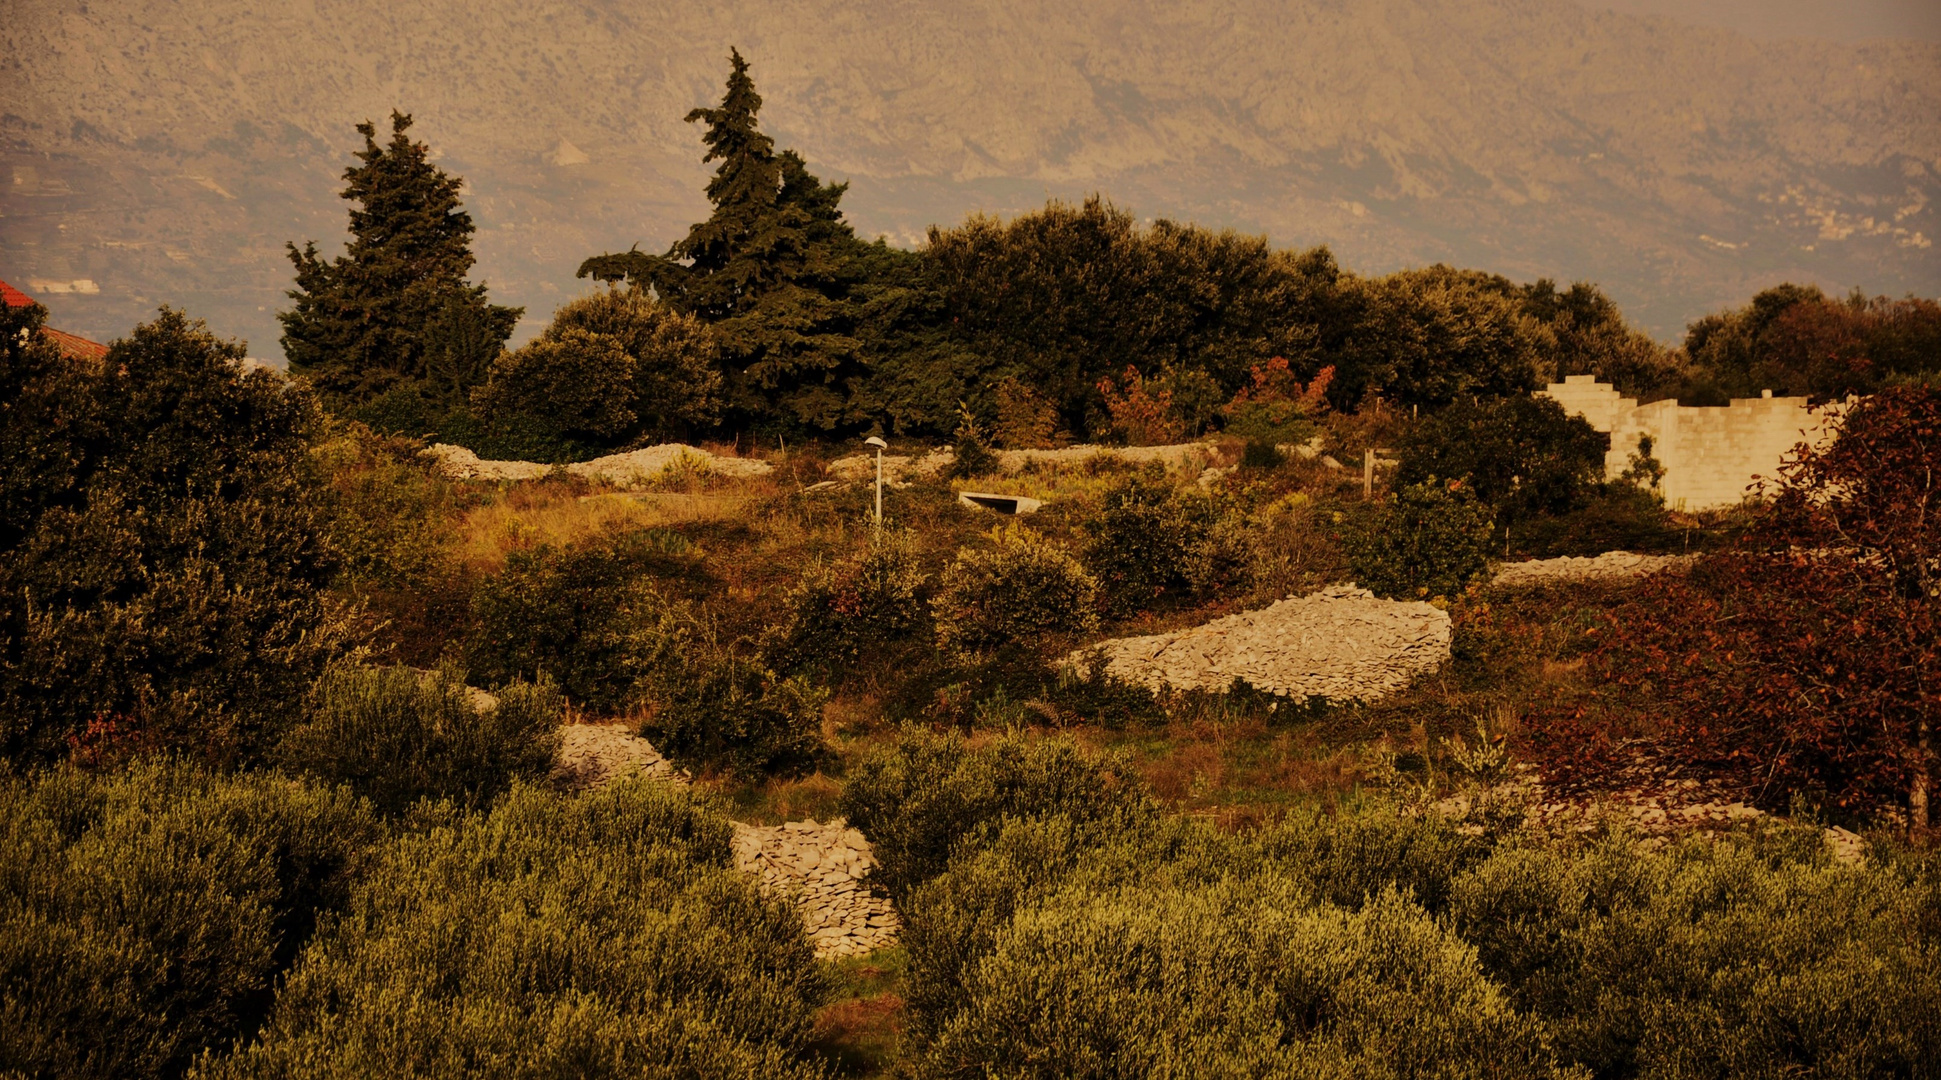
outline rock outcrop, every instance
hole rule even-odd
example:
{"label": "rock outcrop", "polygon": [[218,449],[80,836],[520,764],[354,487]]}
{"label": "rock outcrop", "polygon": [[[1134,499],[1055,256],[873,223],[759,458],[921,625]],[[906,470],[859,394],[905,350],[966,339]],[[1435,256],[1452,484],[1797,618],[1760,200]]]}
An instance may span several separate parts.
{"label": "rock outcrop", "polygon": [[1613,551],[1594,557],[1563,557],[1505,564],[1493,575],[1492,584],[1499,587],[1529,585],[1561,580],[1614,580],[1641,576],[1669,569],[1681,569],[1691,562],[1690,556],[1656,556]]}
{"label": "rock outcrop", "polygon": [[[766,475],[772,471],[771,463],[759,459],[716,456],[700,449],[679,443],[658,445],[562,466],[568,473],[611,484],[622,489],[643,488],[683,470],[704,474],[739,477]],[[446,475],[454,479],[481,480],[528,480],[542,478],[560,466],[531,462],[482,459],[465,447],[439,443],[430,448]]]}

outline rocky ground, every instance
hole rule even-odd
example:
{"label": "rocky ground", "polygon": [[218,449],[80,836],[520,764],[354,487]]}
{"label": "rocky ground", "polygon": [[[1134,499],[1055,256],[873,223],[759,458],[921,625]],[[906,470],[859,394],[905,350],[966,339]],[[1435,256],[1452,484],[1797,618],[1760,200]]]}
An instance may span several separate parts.
{"label": "rocky ground", "polygon": [[[794,901],[802,915],[819,958],[862,955],[895,943],[902,926],[889,900],[873,892],[867,879],[876,862],[868,839],[839,820],[824,824],[809,820],[763,827],[735,822],[733,844],[737,868],[756,876],[764,893]],[[622,724],[571,724],[563,729],[562,745],[552,774],[555,784],[570,791],[596,788],[637,771],[653,779],[685,784],[690,778]]]}
{"label": "rocky ground", "polygon": [[[1458,795],[1435,803],[1434,810],[1454,817],[1471,818],[1479,811],[1476,798],[1487,799],[1521,817],[1524,827],[1548,834],[1587,833],[1615,824],[1641,836],[1648,847],[1691,833],[1717,833],[1770,817],[1766,812],[1745,802],[1749,792],[1661,757],[1642,744],[1630,748],[1624,764],[1600,776],[1594,789],[1581,786],[1569,789],[1547,787],[1529,766],[1518,766],[1512,778],[1488,788],[1485,796]],[[1836,861],[1851,862],[1862,859],[1865,843],[1858,834],[1837,826],[1823,829],[1824,840]]]}
{"label": "rocky ground", "polygon": [[[663,444],[563,466],[569,473],[609,483],[624,490],[650,485],[683,468],[700,473],[737,477],[765,475],[773,470],[770,463],[758,459],[715,456],[704,450],[682,444]],[[445,474],[455,479],[494,480],[526,480],[542,478],[558,466],[532,462],[481,459],[470,449],[443,443],[433,445],[429,451],[438,458]]]}
{"label": "rocky ground", "polygon": [[1494,574],[1492,584],[1500,587],[1538,584],[1558,580],[1610,580],[1642,576],[1664,570],[1682,568],[1690,562],[1690,556],[1656,556],[1613,551],[1594,557],[1563,557],[1504,564]]}
{"label": "rocky ground", "polygon": [[1403,688],[1419,674],[1434,670],[1449,657],[1453,626],[1447,613],[1427,603],[1380,600],[1356,586],[1336,585],[1306,596],[1279,601],[1267,608],[1219,619],[1187,630],[1158,635],[1108,640],[1067,658],[1082,665],[1095,650],[1101,651],[1111,675],[1154,688],[1223,691],[1236,679],[1244,679],[1256,688],[1300,700],[1318,696],[1334,701],[1373,701]]}

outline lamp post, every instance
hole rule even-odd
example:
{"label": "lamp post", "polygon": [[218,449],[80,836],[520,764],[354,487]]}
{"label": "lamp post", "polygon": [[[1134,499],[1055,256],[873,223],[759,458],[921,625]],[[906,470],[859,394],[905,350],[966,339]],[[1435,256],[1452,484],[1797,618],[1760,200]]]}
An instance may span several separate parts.
{"label": "lamp post", "polygon": [[875,514],[874,519],[875,528],[880,531],[883,512],[882,498],[883,494],[883,463],[882,458],[883,450],[887,448],[887,443],[879,437],[872,436],[865,440],[865,445],[876,448]]}

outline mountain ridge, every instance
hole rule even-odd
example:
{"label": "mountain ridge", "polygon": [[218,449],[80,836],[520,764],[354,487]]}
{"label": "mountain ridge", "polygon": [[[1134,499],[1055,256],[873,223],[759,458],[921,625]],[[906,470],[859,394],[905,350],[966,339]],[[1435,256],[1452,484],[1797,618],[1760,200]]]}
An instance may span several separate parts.
{"label": "mountain ridge", "polygon": [[1,25],[0,115],[0,252],[15,279],[96,282],[100,293],[45,296],[77,330],[111,336],[171,298],[275,356],[273,313],[289,280],[283,241],[341,241],[339,177],[357,140],[351,125],[399,107],[468,187],[483,277],[534,321],[580,288],[570,269],[596,250],[662,247],[704,212],[699,140],[680,116],[717,96],[730,44],[753,60],[767,128],[823,176],[853,182],[845,207],[861,233],[908,243],[975,210],[1010,213],[1097,190],[1140,213],[1266,233],[1283,247],[1328,242],[1357,271],[1449,260],[1515,276],[1600,280],[1646,328],[1667,337],[1694,316],[1785,277],[1882,292],[1941,292],[1935,204],[1941,189],[1941,43],[1753,41],[1727,32],[1580,8],[1564,0],[1380,0],[1367,4],[1234,0],[1176,5],[1120,0],[1049,12],[1012,0],[865,4],[729,2],[700,12],[670,4],[437,2],[396,10],[365,0],[303,0],[264,13],[236,0],[118,5],[112,14],[73,0],[27,0]]}

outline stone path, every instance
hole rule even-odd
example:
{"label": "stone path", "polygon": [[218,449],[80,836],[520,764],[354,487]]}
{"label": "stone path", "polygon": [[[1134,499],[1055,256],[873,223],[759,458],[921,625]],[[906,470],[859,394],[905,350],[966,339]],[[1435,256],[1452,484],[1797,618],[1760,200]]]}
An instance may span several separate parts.
{"label": "stone path", "polygon": [[[866,878],[876,863],[871,845],[863,835],[840,820],[825,824],[810,820],[763,827],[734,821],[733,849],[737,868],[756,876],[764,893],[795,901],[819,958],[862,955],[895,943],[902,926],[889,900],[873,893]],[[685,784],[692,779],[622,724],[573,724],[563,727],[562,744],[552,775],[555,784],[570,791],[597,788],[636,771],[662,781]]]}
{"label": "stone path", "polygon": [[1299,700],[1320,696],[1334,701],[1375,700],[1406,687],[1417,675],[1434,670],[1449,657],[1452,627],[1448,613],[1424,602],[1384,601],[1355,586],[1337,585],[1303,597],[1282,600],[1265,609],[1222,618],[1191,629],[1166,634],[1109,640],[1067,656],[1068,662],[1081,665],[1094,650],[1103,650],[1109,674],[1153,688],[1224,691],[1239,677],[1257,688]]}
{"label": "stone path", "polygon": [[1497,587],[1530,585],[1559,580],[1614,580],[1641,576],[1662,570],[1683,568],[1691,561],[1691,556],[1655,556],[1613,551],[1594,557],[1564,557],[1505,564],[1498,569],[1491,582]]}

